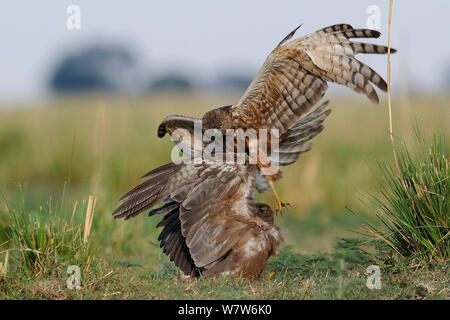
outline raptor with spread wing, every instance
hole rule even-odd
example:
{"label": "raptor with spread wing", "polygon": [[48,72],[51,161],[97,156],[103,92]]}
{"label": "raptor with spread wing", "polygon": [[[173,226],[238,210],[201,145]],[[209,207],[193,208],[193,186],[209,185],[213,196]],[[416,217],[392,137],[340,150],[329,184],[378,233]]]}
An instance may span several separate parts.
{"label": "raptor with spread wing", "polygon": [[233,276],[241,276],[254,279],[263,271],[268,258],[276,252],[282,240],[280,230],[273,222],[273,211],[267,205],[256,203],[253,197],[256,177],[255,175],[256,167],[245,165],[231,165],[203,159],[200,163],[177,164],[171,163],[156,169],[145,175],[146,182],[133,189],[122,197],[124,204],[115,212],[115,216],[128,218],[164,200],[164,206],[150,212],[150,215],[158,214],[163,217],[158,226],[164,226],[159,238],[164,251],[184,273],[193,276],[216,276],[222,274]]}
{"label": "raptor with spread wing", "polygon": [[[358,93],[365,94],[372,103],[379,103],[379,99],[374,87],[375,86],[383,91],[387,91],[387,85],[380,75],[367,65],[354,57],[359,53],[368,53],[383,54],[387,53],[388,48],[384,46],[354,41],[349,40],[353,38],[376,38],[380,37],[380,32],[368,29],[354,29],[350,24],[338,24],[322,29],[297,39],[289,41],[295,33],[299,27],[287,35],[269,55],[246,91],[236,104],[215,109],[208,112],[201,119],[176,115],[172,115],[165,118],[158,128],[158,136],[162,137],[167,133],[171,134],[180,127],[191,131],[196,123],[202,123],[202,130],[214,129],[221,130],[225,135],[226,129],[256,129],[278,129],[282,140],[285,133],[322,98],[328,87],[327,82],[332,82],[344,85]],[[258,166],[265,176],[277,199],[277,210],[281,210],[284,204],[279,198],[273,184],[281,175],[277,174],[265,173],[266,164],[258,158]],[[260,153],[259,157],[271,157]],[[396,50],[391,48],[392,54]],[[266,143],[270,146],[270,140]]]}
{"label": "raptor with spread wing", "polygon": [[[114,218],[129,219],[161,202],[165,203],[162,207],[152,210],[149,216],[158,215],[163,217],[157,227],[164,227],[158,238],[165,254],[187,275],[194,277],[202,276],[218,276],[223,274],[231,276],[241,276],[251,279],[256,279],[264,269],[268,258],[276,253],[282,241],[282,237],[279,227],[274,224],[274,212],[269,206],[255,201],[254,197],[255,189],[259,192],[264,192],[271,187],[256,165],[229,164],[208,159],[202,159],[200,163],[190,162],[177,164],[169,163],[153,170],[142,177],[145,181],[128,192],[119,200],[123,202],[113,213]],[[323,130],[323,122],[330,113],[326,102],[298,122],[283,134],[278,157],[279,165],[285,166],[295,162],[301,153],[308,151],[311,147],[310,140]]]}
{"label": "raptor with spread wing", "polygon": [[279,198],[273,184],[280,176],[279,171],[275,174],[266,174],[267,163],[260,160],[264,157],[277,166],[289,165],[296,161],[301,153],[308,151],[311,147],[310,140],[323,130],[323,123],[330,113],[326,102],[312,111],[312,107],[321,99],[327,88],[327,81],[342,84],[359,93],[364,93],[373,103],[379,103],[378,97],[373,85],[386,92],[386,82],[372,69],[353,56],[358,53],[387,53],[387,47],[377,45],[350,41],[351,38],[377,38],[381,34],[377,31],[354,28],[347,24],[337,24],[288,42],[298,28],[285,37],[271,53],[242,97],[236,104],[212,110],[206,113],[202,119],[176,115],[167,116],[158,128],[158,136],[163,137],[167,132],[171,135],[178,129],[184,129],[193,134],[194,128],[201,125],[203,131],[210,129],[219,130],[224,133],[228,129],[277,129],[279,133],[279,147],[274,153],[258,154],[256,164],[230,164],[203,157],[200,162],[170,163],[156,169],[143,176],[144,182],[131,190],[119,200],[123,202],[113,213],[113,217],[129,219],[163,202],[163,206],[150,212],[164,217],[158,226],[163,228],[159,238],[164,251],[183,272],[192,276],[216,276],[225,274],[255,279],[263,271],[268,258],[276,252],[282,240],[280,229],[274,224],[272,208],[264,204],[256,203],[253,191],[264,192],[270,188],[274,191],[277,201],[276,211],[286,205]]}

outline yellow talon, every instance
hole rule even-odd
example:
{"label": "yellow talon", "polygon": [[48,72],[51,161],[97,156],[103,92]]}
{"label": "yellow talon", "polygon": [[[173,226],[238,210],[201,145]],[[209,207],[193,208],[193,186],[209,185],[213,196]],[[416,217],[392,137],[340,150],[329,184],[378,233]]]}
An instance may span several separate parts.
{"label": "yellow talon", "polygon": [[285,207],[290,206],[290,204],[286,202],[281,201],[279,198],[277,199],[276,200],[276,210],[277,212],[281,212]]}
{"label": "yellow talon", "polygon": [[266,276],[266,279],[269,280],[277,273],[274,271],[270,273]]}
{"label": "yellow talon", "polygon": [[272,181],[269,181],[269,184],[273,192],[276,199],[276,212],[281,212],[283,208],[284,208],[290,205],[289,203],[281,201],[281,200],[279,197],[274,185]]}

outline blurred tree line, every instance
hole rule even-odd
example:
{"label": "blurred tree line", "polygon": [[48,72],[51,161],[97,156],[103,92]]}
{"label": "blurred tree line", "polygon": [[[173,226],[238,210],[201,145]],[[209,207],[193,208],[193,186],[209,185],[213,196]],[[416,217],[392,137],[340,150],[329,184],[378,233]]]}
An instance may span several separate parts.
{"label": "blurred tree line", "polygon": [[125,72],[135,65],[135,57],[126,49],[116,46],[93,46],[84,50],[77,54],[67,56],[60,62],[50,80],[50,85],[53,90],[57,92],[72,92],[95,91],[108,91],[113,92],[119,90],[121,86],[120,79],[117,75],[121,72]]}
{"label": "blurred tree line", "polygon": [[[150,70],[142,77],[138,74],[143,72],[135,53],[131,49],[118,45],[96,44],[85,48],[77,53],[64,56],[51,74],[49,80],[50,91],[57,93],[81,93],[98,92],[119,93],[123,90],[130,90],[144,93],[149,92],[174,90],[179,91],[194,91],[198,86],[192,77],[180,71],[167,71],[160,74],[152,74]],[[228,71],[220,75],[212,82],[199,85],[221,91],[245,91],[254,76],[238,71]]]}

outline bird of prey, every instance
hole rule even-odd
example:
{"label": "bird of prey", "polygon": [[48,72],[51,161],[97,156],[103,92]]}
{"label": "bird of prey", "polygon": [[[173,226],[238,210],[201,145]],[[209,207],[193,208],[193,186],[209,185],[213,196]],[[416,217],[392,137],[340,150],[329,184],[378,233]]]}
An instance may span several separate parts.
{"label": "bird of prey", "polygon": [[[219,131],[225,135],[226,130],[251,129],[276,129],[279,133],[278,149],[272,153],[258,152],[255,165],[249,162],[243,164],[227,163],[208,158],[196,162],[167,164],[152,171],[142,177],[146,181],[131,190],[119,200],[123,202],[113,213],[113,217],[129,219],[163,201],[163,206],[150,212],[164,217],[158,226],[163,228],[159,238],[161,246],[170,259],[185,273],[194,277],[202,275],[209,277],[222,275],[239,276],[254,279],[261,274],[269,257],[275,254],[282,241],[280,230],[274,223],[274,212],[269,206],[256,202],[254,198],[255,189],[262,193],[271,188],[276,198],[276,211],[280,211],[287,204],[280,200],[273,183],[281,177],[278,167],[291,164],[297,160],[300,154],[312,148],[310,140],[323,130],[323,123],[330,113],[326,102],[312,111],[312,107],[323,97],[327,88],[327,81],[342,84],[359,93],[363,93],[374,103],[380,102],[373,85],[383,91],[387,91],[387,84],[374,70],[353,56],[359,53],[387,53],[387,47],[379,45],[350,41],[351,38],[379,38],[380,32],[367,29],[355,29],[347,24],[337,24],[317,31],[289,42],[299,27],[287,35],[270,54],[245,93],[236,104],[215,109],[206,113],[202,119],[177,115],[166,116],[158,128],[158,136],[162,138],[167,132],[171,135],[180,128],[192,133],[200,123],[203,131],[210,129]],[[266,170],[273,161],[277,169],[276,173]],[[270,135],[265,142],[271,145]]]}
{"label": "bird of prey", "polygon": [[[270,188],[256,165],[230,164],[203,158],[199,163],[192,162],[184,163],[169,163],[153,170],[143,176],[144,182],[129,191],[119,200],[124,202],[113,212],[113,217],[129,219],[163,201],[164,205],[150,212],[149,216],[158,215],[164,217],[156,227],[164,227],[158,238],[165,254],[187,275],[194,277],[204,276],[211,277],[222,275],[239,276],[254,280],[262,273],[269,257],[275,254],[283,240],[279,227],[274,224],[274,212],[269,206],[255,201],[254,197],[255,189],[262,193]],[[308,151],[311,147],[310,140],[323,130],[323,122],[330,113],[326,102],[300,120],[285,133],[282,137],[279,149],[284,152],[280,158],[280,166],[294,163],[301,153]]]}
{"label": "bird of prey", "polygon": [[[224,133],[229,129],[277,129],[281,135],[292,127],[294,123],[322,98],[328,86],[327,81],[333,82],[344,85],[357,92],[365,94],[373,103],[379,103],[379,99],[373,85],[379,88],[383,91],[387,91],[387,84],[374,70],[353,56],[359,53],[370,53],[383,54],[387,53],[388,48],[384,46],[366,43],[350,41],[351,38],[376,38],[380,37],[380,32],[368,29],[355,29],[347,24],[337,24],[317,31],[300,38],[288,42],[300,26],[287,35],[269,55],[246,91],[236,104],[215,109],[208,112],[200,119],[185,116],[173,115],[166,117],[158,129],[158,134],[161,138],[167,132],[172,134],[175,129],[182,128],[191,130],[196,122],[202,122],[202,130],[213,129],[220,130]],[[257,160],[258,165],[273,191],[277,202],[276,208],[279,212],[285,203],[281,201],[272,183],[281,177],[280,173],[267,174],[264,169],[271,165],[259,160],[268,156],[260,153]],[[391,48],[392,54],[396,50]],[[270,139],[266,142],[270,146]]]}

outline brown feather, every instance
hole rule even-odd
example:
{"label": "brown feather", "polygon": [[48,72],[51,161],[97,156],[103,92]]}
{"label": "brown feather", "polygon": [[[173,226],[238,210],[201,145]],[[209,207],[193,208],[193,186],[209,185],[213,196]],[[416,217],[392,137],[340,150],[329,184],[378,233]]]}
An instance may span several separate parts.
{"label": "brown feather", "polygon": [[[366,29],[355,29],[347,24],[339,24],[324,28],[298,39],[292,40],[284,44],[276,47],[268,57],[247,90],[237,104],[231,107],[230,111],[234,120],[233,127],[238,128],[272,128],[279,129],[281,134],[287,131],[301,115],[305,114],[323,95],[327,88],[327,81],[335,82],[346,86],[358,93],[363,93],[374,103],[379,103],[379,98],[371,82],[385,92],[387,87],[385,81],[372,69],[353,56],[359,53],[387,53],[387,47],[379,45],[350,41],[351,38],[377,38],[381,35],[378,31]],[[290,38],[294,34],[291,32],[286,39]]]}

